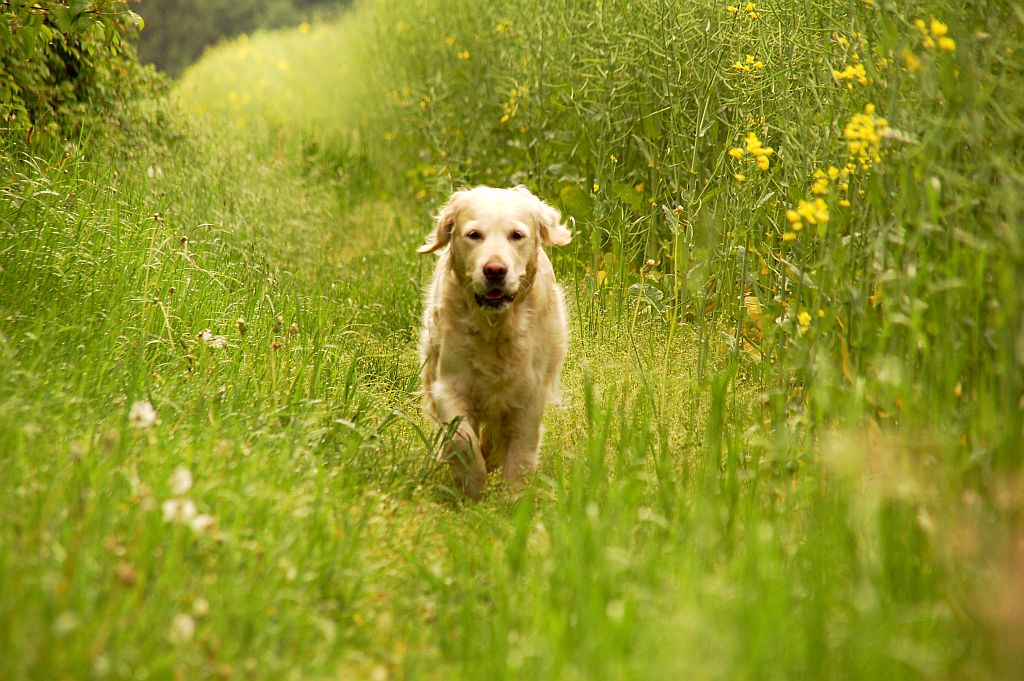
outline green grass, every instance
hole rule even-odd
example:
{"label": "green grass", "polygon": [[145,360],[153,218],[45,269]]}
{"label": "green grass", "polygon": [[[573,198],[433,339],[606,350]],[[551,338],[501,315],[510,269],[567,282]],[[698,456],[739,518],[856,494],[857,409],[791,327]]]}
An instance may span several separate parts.
{"label": "green grass", "polygon": [[[1022,326],[1021,162],[1024,16],[986,3],[758,3],[756,18],[712,2],[480,3],[363,3],[339,23],[250,36],[212,51],[176,86],[173,102],[142,103],[117,132],[95,124],[77,136],[0,143],[0,679],[113,678],[679,679],[860,678],[1015,678],[1023,671],[1021,582]],[[440,201],[459,184],[526,182],[574,218],[575,244],[554,255],[572,310],[572,345],[563,378],[564,403],[548,409],[541,469],[522,498],[495,487],[479,505],[460,500],[435,456],[445,434],[420,415],[415,344],[422,288],[433,261],[414,254]],[[812,195],[813,171],[850,160],[844,126],[870,102],[897,132],[881,140],[881,160],[826,188],[829,221],[793,232],[785,212]],[[728,154],[750,131],[775,150],[767,171]],[[926,49],[913,20],[946,20],[957,50]],[[856,51],[871,82],[848,89],[831,77]],[[166,502],[189,499],[212,526],[164,519]],[[157,423],[132,423],[133,404],[154,407]],[[765,67],[738,71],[749,53]]]}

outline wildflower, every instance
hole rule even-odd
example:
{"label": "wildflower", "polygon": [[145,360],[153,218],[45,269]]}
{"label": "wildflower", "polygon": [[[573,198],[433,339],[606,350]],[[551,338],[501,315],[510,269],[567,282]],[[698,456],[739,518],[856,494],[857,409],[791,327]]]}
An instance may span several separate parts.
{"label": "wildflower", "polygon": [[829,214],[828,205],[821,198],[817,198],[812,201],[803,200],[799,200],[796,209],[788,209],[786,212],[786,217],[790,224],[791,229],[795,232],[801,231],[805,222],[809,224],[821,226],[827,223],[829,219]]}
{"label": "wildflower", "polygon": [[172,494],[176,496],[181,496],[187,493],[191,488],[193,484],[193,480],[192,475],[189,469],[183,466],[178,466],[174,471],[170,479],[170,486]]}
{"label": "wildflower", "polygon": [[727,6],[726,8],[727,12],[734,14],[738,12],[738,7],[732,6]]}
{"label": "wildflower", "polygon": [[470,52],[467,50],[463,50],[457,53],[457,58],[460,60],[466,61],[470,59]]}
{"label": "wildflower", "polygon": [[210,605],[208,601],[201,597],[197,597],[193,603],[192,607],[192,611],[195,616],[199,618],[205,617],[209,613]]}
{"label": "wildflower", "polygon": [[453,47],[456,41],[456,39],[452,36],[448,35],[446,36],[445,36],[443,40],[446,46],[451,47]]}
{"label": "wildflower", "polygon": [[214,335],[210,329],[205,329],[197,334],[198,339],[212,348],[217,349],[223,349],[227,347],[227,340],[225,336],[220,336]]}
{"label": "wildflower", "polygon": [[189,614],[179,613],[172,618],[168,638],[172,643],[179,644],[186,643],[192,640],[196,627],[194,619]]}
{"label": "wildflower", "polygon": [[822,178],[814,181],[811,190],[813,194],[820,195],[825,195],[828,191],[828,179]]}
{"label": "wildflower", "polygon": [[729,149],[728,154],[732,157],[738,159],[742,159],[745,153],[744,149],[736,147],[738,148],[733,148]]}
{"label": "wildflower", "polygon": [[149,401],[137,401],[132,404],[129,413],[129,421],[132,427],[139,428],[144,428],[152,426],[157,423],[157,415],[153,406]]}
{"label": "wildflower", "polygon": [[797,319],[801,333],[805,333],[808,331],[812,318],[810,314],[805,310],[803,310],[798,314]]}
{"label": "wildflower", "polygon": [[839,199],[838,204],[842,207],[850,207],[851,203],[848,199]]}
{"label": "wildflower", "polygon": [[595,182],[592,187],[593,193],[597,193],[599,190],[599,184]]}
{"label": "wildflower", "polygon": [[948,26],[944,23],[932,17],[930,28],[931,28],[931,32],[935,37],[940,38],[946,36],[948,32]]}
{"label": "wildflower", "polygon": [[743,182],[747,181],[748,178],[744,175],[740,173],[735,173],[733,176],[736,181],[739,182]]}
{"label": "wildflower", "polygon": [[787,242],[792,241],[796,239],[796,233],[789,231],[783,233],[782,237],[783,241]]}
{"label": "wildflower", "polygon": [[498,23],[495,30],[499,34],[503,35],[507,33],[511,33],[512,25],[512,20],[508,19],[504,19]]}
{"label": "wildflower", "polygon": [[[852,83],[856,82],[864,87],[869,84],[864,64],[859,64],[849,65],[840,70],[833,70],[832,75],[838,81],[851,81],[847,83],[848,89],[852,90]],[[858,55],[854,54],[855,61]]]}
{"label": "wildflower", "polygon": [[299,25],[299,29],[300,33],[306,34],[310,32],[311,28],[310,23],[304,22]]}
{"label": "wildflower", "polygon": [[840,170],[834,166],[829,166],[827,173],[829,179],[833,180],[837,179],[840,175]]}
{"label": "wildflower", "polygon": [[941,50],[952,52],[956,50],[956,43],[952,38],[946,37],[942,37],[938,39],[938,44]]}
{"label": "wildflower", "polygon": [[803,221],[809,222],[810,224],[821,225],[827,223],[829,219],[829,214],[828,207],[824,200],[817,198],[813,202],[802,200],[799,201],[796,211]]}
{"label": "wildflower", "polygon": [[610,154],[610,159],[611,163],[616,164],[618,161],[618,157],[614,154]]}
{"label": "wildflower", "polygon": [[190,524],[199,515],[195,503],[189,499],[184,499],[174,498],[165,501],[161,506],[164,522],[179,522],[185,524]]}
{"label": "wildflower", "polygon": [[844,128],[844,136],[847,140],[849,153],[856,159],[862,169],[867,169],[881,160],[880,144],[882,136],[889,128],[886,119],[875,115],[875,107],[871,104],[866,104],[863,114],[854,114]]}
{"label": "wildflower", "polygon": [[430,100],[430,96],[425,96],[420,100],[419,105],[421,109],[426,109],[429,104]]}

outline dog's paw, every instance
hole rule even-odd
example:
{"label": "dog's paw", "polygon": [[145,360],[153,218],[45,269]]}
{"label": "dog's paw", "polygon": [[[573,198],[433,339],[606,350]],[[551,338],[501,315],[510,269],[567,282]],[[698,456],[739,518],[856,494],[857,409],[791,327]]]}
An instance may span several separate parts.
{"label": "dog's paw", "polygon": [[486,469],[474,467],[468,469],[464,469],[455,473],[457,480],[462,491],[470,498],[474,500],[479,500],[482,496],[487,486],[487,476]]}

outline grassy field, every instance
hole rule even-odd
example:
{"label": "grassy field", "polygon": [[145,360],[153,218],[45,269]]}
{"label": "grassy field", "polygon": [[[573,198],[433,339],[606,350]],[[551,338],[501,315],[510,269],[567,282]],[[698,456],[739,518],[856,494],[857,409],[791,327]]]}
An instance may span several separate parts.
{"label": "grassy field", "polygon": [[[396,0],[360,3],[340,22],[248,36],[219,46],[181,77],[168,101],[145,101],[122,119],[0,143],[0,679],[1013,679],[1024,675],[1024,239],[1024,9],[990,2],[672,2],[668,0],[492,3]],[[548,409],[541,469],[520,498],[494,487],[480,504],[461,500],[435,458],[445,434],[421,415],[415,345],[422,289],[434,261],[415,254],[441,201],[459,185],[526,183],[573,218],[574,244],[552,255],[570,304],[573,336],[559,405]]]}

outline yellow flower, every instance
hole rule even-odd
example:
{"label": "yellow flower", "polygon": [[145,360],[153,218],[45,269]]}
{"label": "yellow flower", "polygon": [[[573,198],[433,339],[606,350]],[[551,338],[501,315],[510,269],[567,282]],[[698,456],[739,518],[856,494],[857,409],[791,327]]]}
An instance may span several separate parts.
{"label": "yellow flower", "polygon": [[455,45],[456,39],[452,36],[449,35],[444,37],[444,43],[449,47],[451,47]]}
{"label": "yellow flower", "polygon": [[795,211],[791,209],[786,209],[786,217],[788,221],[792,224],[796,224],[801,222],[800,215]]}
{"label": "yellow flower", "polygon": [[944,23],[932,17],[930,29],[933,35],[938,38],[947,35],[948,31],[948,26]]}
{"label": "yellow flower", "polygon": [[768,171],[770,163],[769,162],[768,154],[763,154],[757,156],[756,162],[758,167],[762,171]]}
{"label": "yellow flower", "polygon": [[806,310],[802,310],[797,316],[797,320],[799,324],[801,332],[805,333],[808,331],[812,318],[810,314]]}
{"label": "yellow flower", "polygon": [[747,177],[745,175],[738,173],[737,173],[733,175],[734,179],[739,182],[743,182],[747,181]]}
{"label": "yellow flower", "polygon": [[756,7],[756,3],[751,2],[746,5],[745,10],[745,11],[750,12],[754,11]]}
{"label": "yellow flower", "polygon": [[784,241],[788,242],[796,239],[796,233],[788,231],[783,233],[782,237]]}
{"label": "yellow flower", "polygon": [[871,104],[865,105],[864,114],[854,114],[844,128],[844,136],[847,140],[848,149],[850,153],[859,163],[862,169],[867,169],[881,160],[880,143],[883,135],[889,129],[886,119],[874,115],[875,107]]}
{"label": "yellow flower", "polygon": [[470,52],[467,50],[463,50],[457,53],[458,60],[466,61],[470,59]]}
{"label": "yellow flower", "polygon": [[795,211],[800,219],[814,225],[822,225],[828,222],[829,216],[828,205],[821,198],[817,198],[812,201],[800,200]]}
{"label": "yellow flower", "polygon": [[599,190],[599,184],[595,182],[593,185],[593,193],[597,193]]}
{"label": "yellow flower", "polygon": [[941,49],[950,52],[955,51],[956,47],[956,43],[952,38],[946,37],[942,37],[938,39],[938,44]]}
{"label": "yellow flower", "polygon": [[822,195],[827,193],[828,189],[828,179],[822,178],[815,181],[812,186],[812,193],[818,195]]}
{"label": "yellow flower", "polygon": [[615,154],[611,154],[610,157],[610,161],[614,164],[618,162],[618,159],[616,155]]}
{"label": "yellow flower", "polygon": [[745,153],[744,149],[736,147],[738,148],[733,148],[729,149],[728,154],[732,157],[738,159],[742,159]]}
{"label": "yellow flower", "polygon": [[638,183],[634,186],[634,190],[638,193],[642,193],[645,187],[644,183],[640,182],[642,183]]}
{"label": "yellow flower", "polygon": [[739,12],[738,7],[732,6],[727,6],[726,8],[727,12],[731,13],[735,13]]}
{"label": "yellow flower", "polygon": [[838,178],[840,174],[840,170],[834,166],[830,166],[828,170],[828,176],[832,181]]}
{"label": "yellow flower", "polygon": [[842,207],[850,207],[851,204],[849,200],[845,199],[839,199],[838,204]]}

